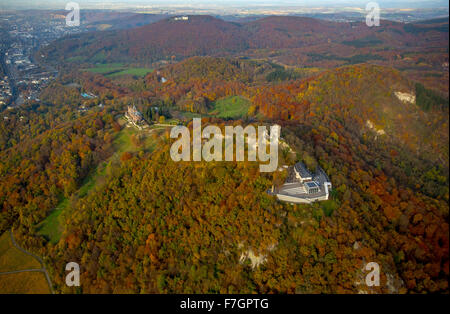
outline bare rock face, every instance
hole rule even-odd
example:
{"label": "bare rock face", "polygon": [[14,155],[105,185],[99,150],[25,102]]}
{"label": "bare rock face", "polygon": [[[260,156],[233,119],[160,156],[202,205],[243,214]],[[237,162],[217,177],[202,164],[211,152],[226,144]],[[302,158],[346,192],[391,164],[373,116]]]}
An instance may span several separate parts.
{"label": "bare rock face", "polygon": [[262,264],[266,261],[266,256],[264,255],[257,255],[250,249],[241,254],[240,259],[240,261],[241,263],[248,259],[251,261],[251,265],[253,269],[256,268]]}
{"label": "bare rock face", "polygon": [[384,135],[387,133],[382,129],[377,129],[374,125],[372,121],[368,120],[367,119],[366,125],[369,129],[373,130],[378,135]]}
{"label": "bare rock face", "polygon": [[405,92],[406,93],[400,92],[395,92],[396,97],[401,101],[404,103],[416,104],[416,97],[414,94]]}
{"label": "bare rock face", "polygon": [[[250,247],[242,252],[239,259],[240,263],[244,263],[247,259],[250,260],[252,269],[254,269],[265,263],[267,260],[267,254],[261,253],[255,253]],[[273,243],[265,248],[265,253],[271,252],[275,250],[278,244],[279,243]],[[243,249],[244,248],[244,244],[243,243],[239,243],[238,247],[239,249]]]}

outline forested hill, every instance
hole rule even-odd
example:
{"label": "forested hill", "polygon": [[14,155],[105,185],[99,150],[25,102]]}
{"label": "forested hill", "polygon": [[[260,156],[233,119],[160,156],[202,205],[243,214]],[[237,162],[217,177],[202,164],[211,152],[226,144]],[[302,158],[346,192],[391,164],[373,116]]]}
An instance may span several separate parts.
{"label": "forested hill", "polygon": [[331,71],[327,71],[304,80],[291,81],[266,88],[258,91],[252,103],[262,112],[269,117],[276,119],[303,121],[314,119],[325,121],[334,120],[345,121],[346,127],[351,130],[355,136],[363,134],[367,135],[366,130],[375,135],[375,140],[381,141],[389,139],[398,144],[405,146],[419,156],[438,162],[448,170],[448,99],[441,99],[435,102],[435,110],[425,110],[422,106],[422,100],[412,98],[422,94],[420,89],[397,70],[390,68],[364,64],[339,68]]}
{"label": "forested hill", "polygon": [[[347,293],[370,292],[403,293],[448,292],[449,260],[448,197],[448,105],[428,90],[415,84],[401,72],[391,68],[367,64],[346,66],[333,69],[286,69],[269,62],[228,58],[195,57],[156,70],[144,77],[109,77],[87,71],[64,73],[42,93],[42,103],[30,104],[7,110],[9,119],[0,121],[0,207],[0,231],[15,228],[18,240],[28,249],[42,255],[58,292],[105,293],[218,293]],[[204,115],[203,125],[281,124],[283,140],[292,150],[280,145],[279,165],[291,165],[301,160],[311,169],[320,164],[334,185],[330,200],[312,204],[294,205],[278,201],[266,191],[286,179],[284,172],[260,173],[256,163],[214,162],[174,163],[169,156],[171,141],[168,131],[157,125],[146,130],[127,127],[122,117],[128,105],[134,101],[145,115],[153,107],[179,115],[175,123],[189,126],[193,115]],[[382,270],[382,287],[366,288],[361,268],[369,261],[378,261]],[[81,288],[67,287],[65,266],[68,261],[78,261],[82,267],[82,284]],[[222,118],[215,112],[240,105],[242,110],[237,118]],[[85,99],[79,94],[83,91],[94,93],[98,98]]]}
{"label": "forested hill", "polygon": [[[364,261],[375,260],[382,264],[384,285],[375,291],[389,293],[443,291],[447,290],[448,262],[448,206],[445,200],[435,199],[406,187],[403,177],[412,179],[414,175],[400,168],[398,172],[386,175],[387,164],[391,158],[374,146],[361,144],[356,138],[340,139],[339,123],[315,129],[306,125],[284,128],[286,139],[305,161],[320,160],[320,165],[330,174],[334,189],[332,201],[310,205],[291,205],[278,202],[267,194],[275,176],[261,174],[253,163],[175,163],[168,157],[170,145],[164,144],[152,156],[136,157],[125,161],[96,193],[75,203],[68,227],[62,239],[49,255],[56,270],[54,280],[62,292],[73,292],[64,283],[63,261],[80,259],[84,265],[82,292],[87,293],[220,293],[354,293],[367,291],[360,283],[363,279],[361,271]],[[260,257],[262,264],[254,267],[247,255]]]}
{"label": "forested hill", "polygon": [[277,70],[283,72],[283,67],[266,61],[256,61],[243,59],[212,57],[192,57],[175,64],[165,67],[158,72],[149,74],[146,80],[151,81],[161,76],[178,84],[196,80],[209,81],[215,81],[238,82],[244,84],[257,83],[261,83],[266,81],[267,76]]}
{"label": "forested hill", "polygon": [[191,56],[243,51],[248,48],[248,40],[249,34],[239,25],[208,16],[190,16],[189,21],[176,21],[171,18],[130,30],[98,32],[77,35],[57,41],[43,51],[50,58],[71,57],[82,56],[84,60],[89,61],[101,60],[114,61],[134,60],[147,62],[175,56],[179,58]]}
{"label": "forested hill", "polygon": [[249,52],[249,49],[278,49],[316,47],[311,52],[317,52],[325,45],[334,46],[333,51],[354,54],[355,49],[361,49],[367,55],[367,48],[382,47],[388,44],[391,48],[406,47],[423,47],[432,45],[443,46],[448,40],[448,22],[438,21],[434,24],[406,24],[384,21],[380,27],[371,28],[362,23],[339,23],[301,17],[269,17],[247,23],[233,23],[209,16],[189,16],[188,20],[165,19],[145,26],[127,30],[97,32],[75,35],[56,41],[41,52],[51,60],[61,60],[65,58],[70,60],[96,62],[108,62],[130,60],[145,62],[175,58],[179,59],[196,55],[218,55]]}
{"label": "forested hill", "polygon": [[[289,71],[267,62],[206,57],[194,57],[164,68],[157,72],[147,75],[144,90],[152,95],[176,106],[181,110],[207,112],[218,98],[240,94],[251,99],[250,112],[263,114],[266,118],[274,120],[303,122],[314,120],[324,123],[337,120],[345,123],[345,127],[355,136],[366,139],[373,137],[379,142],[387,141],[406,147],[416,155],[441,164],[444,169],[448,169],[448,99],[433,97],[429,91],[409,80],[406,75],[392,68],[366,64],[346,66],[313,74],[304,69]],[[278,77],[284,81],[272,81],[272,77]],[[160,77],[166,77],[167,83],[160,82]]]}

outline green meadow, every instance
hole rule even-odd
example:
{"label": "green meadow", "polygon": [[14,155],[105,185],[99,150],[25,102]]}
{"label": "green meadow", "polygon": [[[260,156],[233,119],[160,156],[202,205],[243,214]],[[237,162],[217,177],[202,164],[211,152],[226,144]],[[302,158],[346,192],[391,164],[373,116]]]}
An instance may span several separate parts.
{"label": "green meadow", "polygon": [[244,97],[240,96],[228,96],[230,97],[221,98],[214,102],[214,108],[208,113],[223,119],[232,118],[241,118],[245,116],[248,112],[250,105],[250,100]]}
{"label": "green meadow", "polygon": [[115,77],[123,75],[129,75],[142,77],[154,70],[149,68],[135,67],[130,67],[127,65],[120,63],[110,63],[108,64],[97,64],[95,67],[84,69],[84,71],[101,74],[107,77]]}

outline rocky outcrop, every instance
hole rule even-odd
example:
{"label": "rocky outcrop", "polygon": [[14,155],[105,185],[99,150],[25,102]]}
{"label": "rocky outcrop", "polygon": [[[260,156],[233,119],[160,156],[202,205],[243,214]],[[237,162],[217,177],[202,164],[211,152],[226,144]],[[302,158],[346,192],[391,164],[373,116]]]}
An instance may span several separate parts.
{"label": "rocky outcrop", "polygon": [[404,103],[416,104],[416,97],[414,94],[405,92],[406,93],[401,92],[397,91],[399,92],[395,92],[395,96],[401,101]]}

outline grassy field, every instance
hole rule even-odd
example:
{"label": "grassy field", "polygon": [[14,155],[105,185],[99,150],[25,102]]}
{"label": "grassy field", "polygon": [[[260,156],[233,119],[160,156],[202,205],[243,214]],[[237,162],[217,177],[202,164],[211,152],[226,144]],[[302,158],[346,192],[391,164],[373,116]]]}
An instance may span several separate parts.
{"label": "grassy field", "polygon": [[[58,242],[61,237],[64,228],[63,217],[62,215],[70,205],[70,199],[64,198],[44,221],[37,225],[38,233],[48,239],[50,243],[55,244]],[[105,163],[101,163],[84,181],[82,185],[76,193],[79,198],[85,197],[95,186],[98,178],[105,173],[103,168],[105,167]]]}
{"label": "grassy field", "polygon": [[124,128],[118,133],[117,133],[113,141],[113,143],[115,150],[116,154],[120,154],[127,151],[132,152],[134,149],[131,140],[131,135],[135,132],[130,128]]}
{"label": "grassy field", "polygon": [[85,71],[102,74],[106,74],[123,70],[124,69],[124,65],[119,63],[115,63],[111,64],[105,64],[97,65],[96,67],[84,69]]}
{"label": "grassy field", "polygon": [[116,77],[122,75],[131,75],[135,76],[142,77],[153,71],[152,69],[146,68],[128,68],[121,71],[116,72],[106,75],[108,77]]}
{"label": "grassy field", "polygon": [[0,275],[0,294],[49,294],[52,292],[50,290],[44,274],[41,272],[23,272],[14,274]]}
{"label": "grassy field", "polygon": [[38,230],[38,233],[42,235],[48,239],[51,243],[56,244],[59,240],[62,234],[63,229],[60,220],[60,216],[65,210],[69,204],[69,200],[65,197],[56,207],[51,213],[42,223],[37,226]]}
{"label": "grassy field", "polygon": [[250,100],[242,96],[229,96],[216,100],[213,104],[213,108],[206,114],[195,113],[187,111],[183,111],[177,112],[181,120],[182,119],[189,119],[207,117],[216,117],[224,119],[238,119],[244,117],[248,112],[250,105],[251,105]]}
{"label": "grassy field", "polygon": [[214,108],[210,112],[211,115],[214,115],[220,118],[241,118],[247,114],[250,106],[250,102],[248,99],[241,96],[231,96],[227,97],[217,100],[214,104]]}
{"label": "grassy field", "polygon": [[71,57],[66,60],[69,62],[81,62],[86,60],[86,57],[82,56],[78,56],[74,57]]}
{"label": "grassy field", "polygon": [[180,114],[182,117],[182,118],[190,120],[191,119],[195,118],[199,118],[208,116],[210,116],[205,114],[195,113],[186,111],[184,112],[180,112]]}
{"label": "grassy field", "polygon": [[0,272],[4,272],[20,270],[27,269],[37,269],[41,268],[40,263],[32,257],[22,252],[13,246],[11,242],[9,231],[3,233],[0,238]]}
{"label": "grassy field", "polygon": [[[21,273],[0,275],[0,294],[17,293],[50,293],[50,290],[44,274],[40,272],[23,272]],[[14,247],[11,241],[9,231],[4,233],[0,237],[0,272],[5,272],[29,269],[39,269],[43,266],[37,260]]]}
{"label": "grassy field", "polygon": [[[138,147],[133,144],[131,139],[132,135],[144,135],[148,134],[148,131],[139,131],[132,128],[124,128],[119,132],[117,133],[113,141],[115,153],[105,161],[99,164],[95,170],[86,178],[81,186],[76,193],[78,198],[82,198],[88,195],[91,190],[97,186],[100,179],[105,177],[109,163],[112,161],[118,161],[122,153],[127,152],[134,153],[140,151],[152,152],[155,148],[155,142],[151,136],[146,136],[142,139],[140,147]],[[69,199],[64,198],[44,221],[37,225],[38,233],[42,235],[49,240],[51,244],[56,244],[61,237],[64,224],[62,220],[63,218],[62,214],[64,213],[70,204]],[[122,120],[120,124],[124,124]]]}
{"label": "grassy field", "polygon": [[[132,153],[140,151],[151,152],[155,149],[155,142],[153,138],[149,133],[149,129],[145,130],[138,130],[133,127],[126,127],[126,121],[121,117],[118,122],[122,126],[122,130],[118,133],[116,135],[113,141],[115,151],[115,155],[120,155],[125,152],[130,152]],[[135,146],[132,141],[132,135],[141,137],[141,146]],[[169,124],[173,120],[169,120],[165,123]],[[167,127],[162,127],[163,130]],[[152,126],[149,128],[152,129]]]}
{"label": "grassy field", "polygon": [[101,74],[107,77],[115,77],[123,75],[130,75],[142,77],[149,73],[153,71],[153,69],[146,68],[142,68],[130,67],[124,64],[120,63],[111,63],[109,64],[100,64],[92,68],[83,69],[86,71]]}

